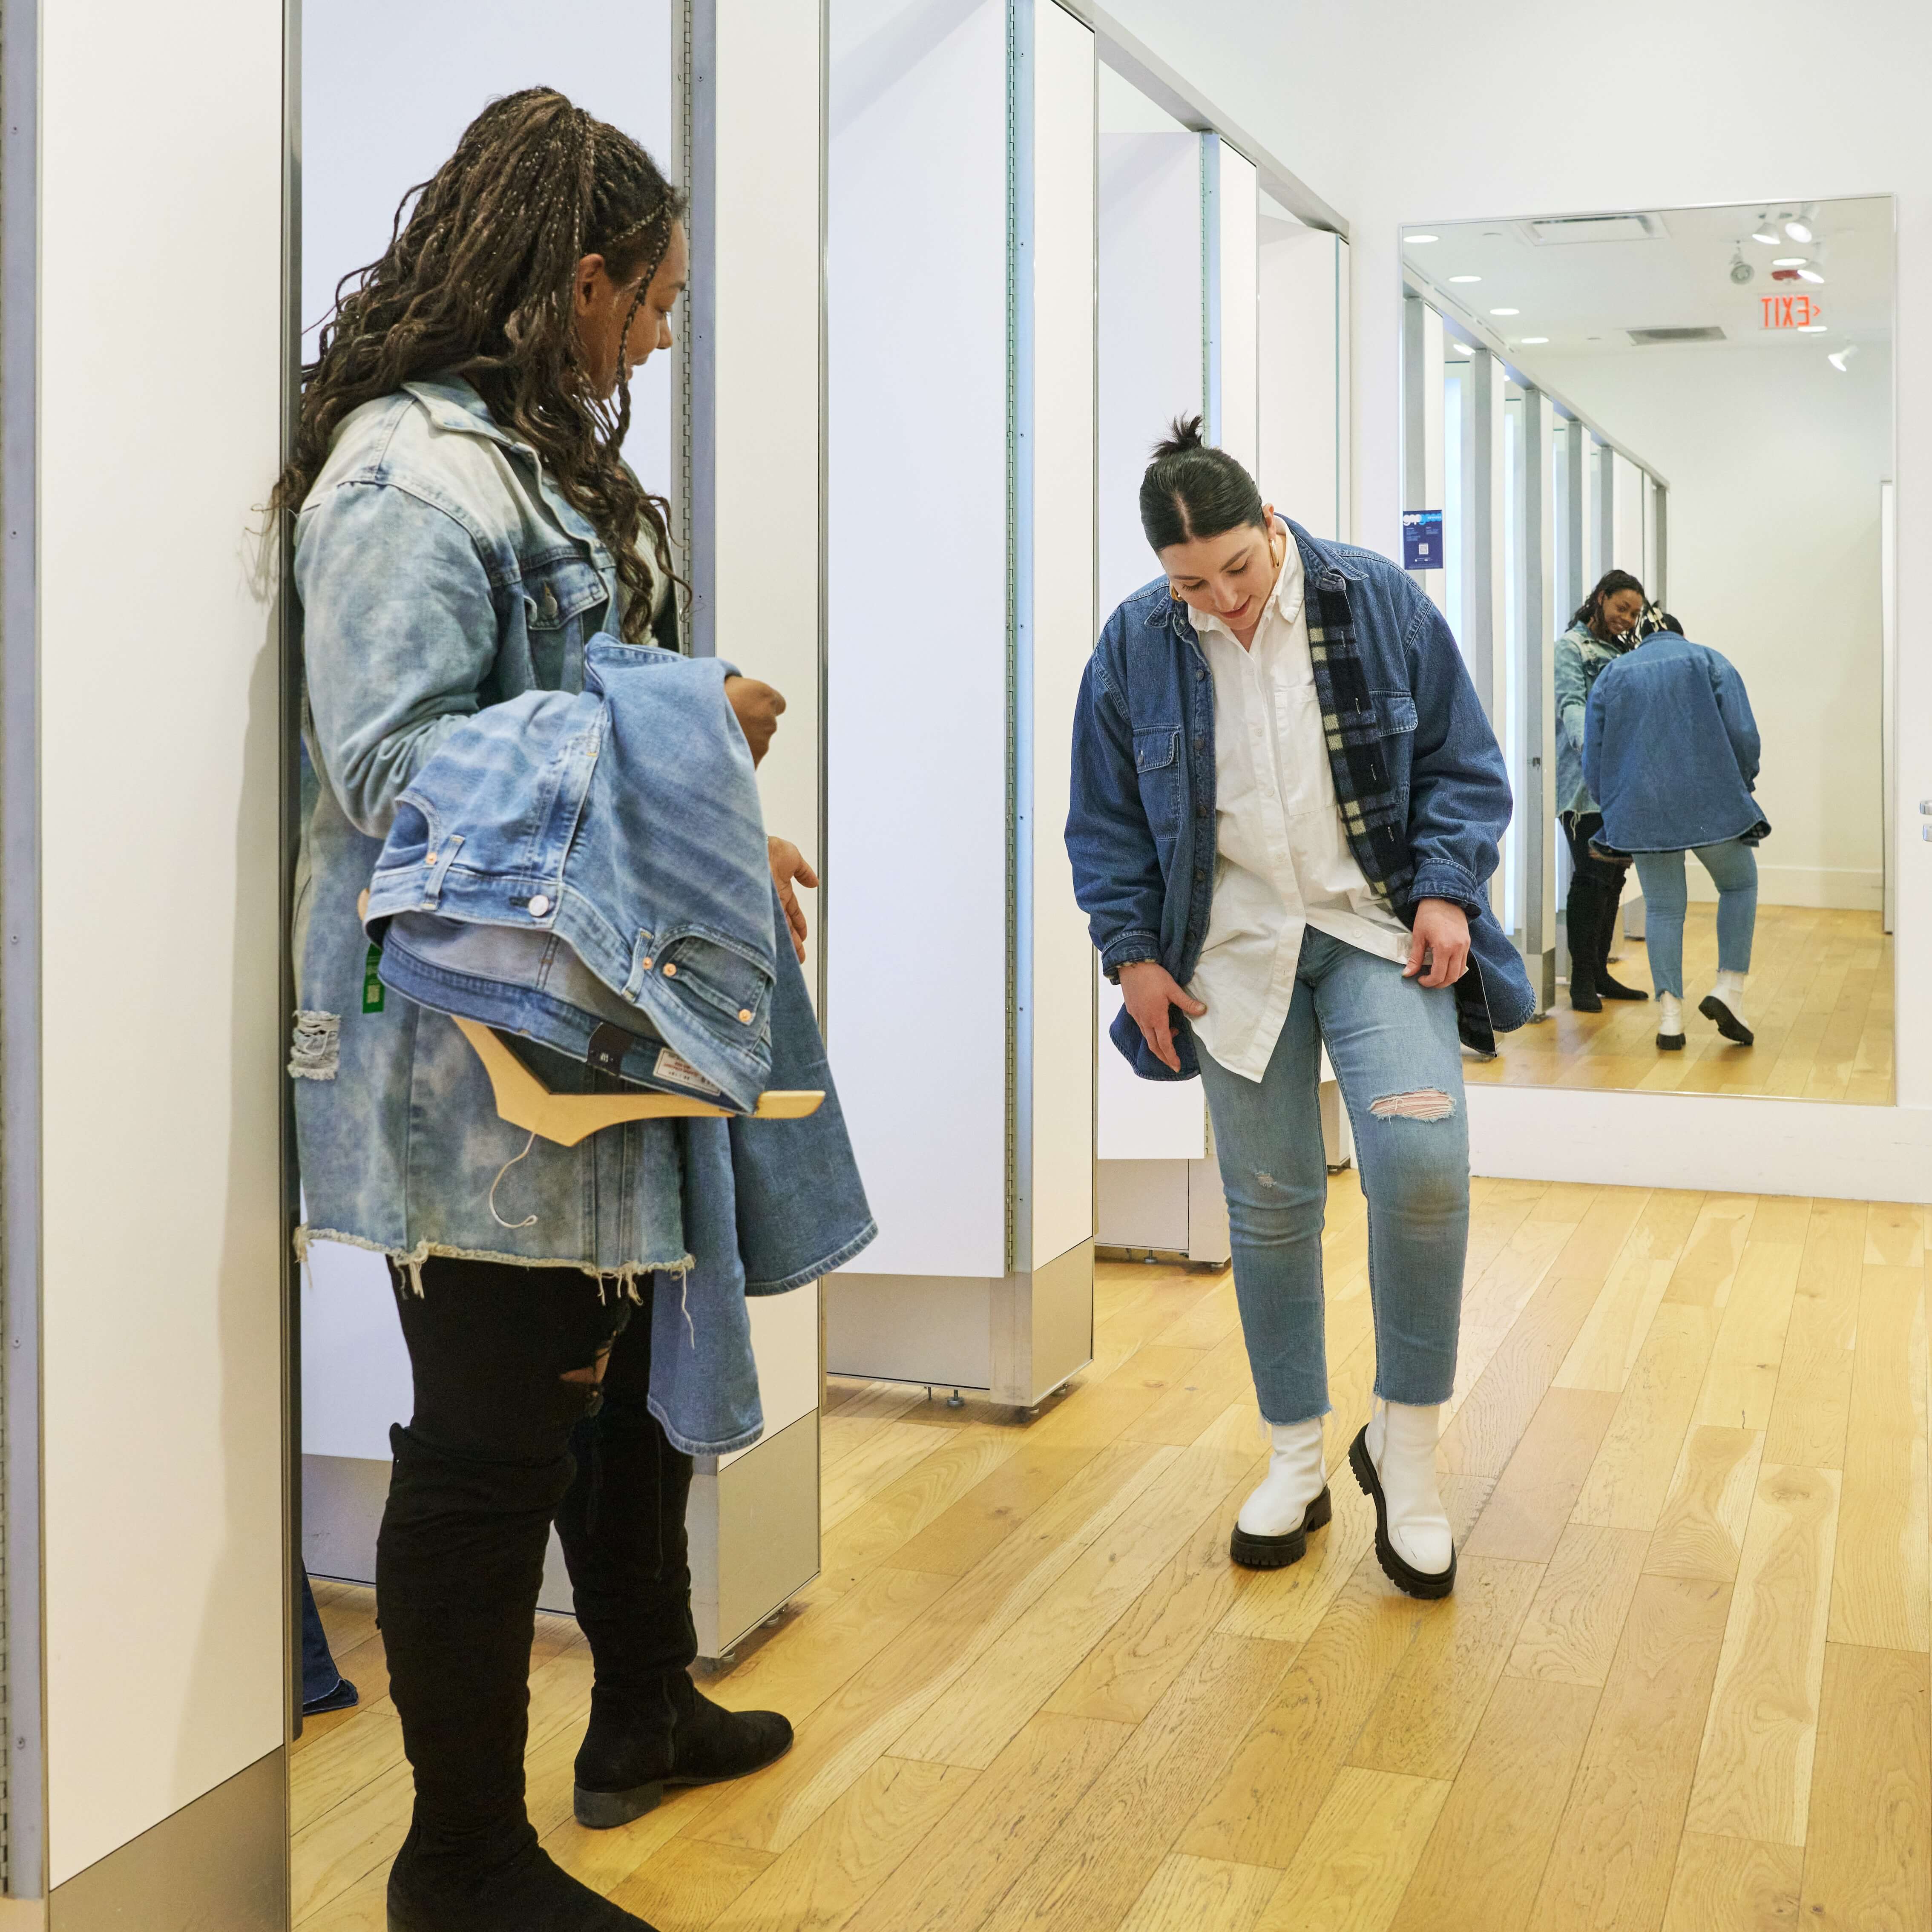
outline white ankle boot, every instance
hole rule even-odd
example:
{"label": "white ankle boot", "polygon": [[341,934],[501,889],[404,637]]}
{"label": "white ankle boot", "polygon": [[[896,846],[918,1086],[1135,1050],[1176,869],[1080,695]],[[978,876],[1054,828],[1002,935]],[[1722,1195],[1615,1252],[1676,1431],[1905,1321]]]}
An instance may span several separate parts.
{"label": "white ankle boot", "polygon": [[1447,1596],[1454,1587],[1456,1556],[1446,1511],[1440,1498],[1435,1465],[1440,1407],[1390,1403],[1376,1400],[1370,1420],[1351,1446],[1350,1463],[1364,1491],[1374,1502],[1377,1514],[1376,1552],[1386,1574],[1408,1594],[1426,1599]]}
{"label": "white ankle boot", "polygon": [[1323,1420],[1317,1418],[1291,1425],[1269,1425],[1274,1447],[1268,1474],[1243,1505],[1233,1534],[1231,1552],[1234,1561],[1246,1568],[1279,1568],[1298,1561],[1304,1553],[1307,1533],[1329,1522],[1332,1507],[1323,1468]]}
{"label": "white ankle boot", "polygon": [[1719,970],[1712,992],[1700,1001],[1699,1010],[1703,1016],[1715,1022],[1724,1037],[1747,1046],[1754,1042],[1754,1034],[1746,1018],[1741,999],[1747,975],[1732,970]]}
{"label": "white ankle boot", "polygon": [[1665,992],[1659,994],[1658,1025],[1655,1042],[1661,1051],[1679,1051],[1685,1046],[1682,1001],[1678,996]]}

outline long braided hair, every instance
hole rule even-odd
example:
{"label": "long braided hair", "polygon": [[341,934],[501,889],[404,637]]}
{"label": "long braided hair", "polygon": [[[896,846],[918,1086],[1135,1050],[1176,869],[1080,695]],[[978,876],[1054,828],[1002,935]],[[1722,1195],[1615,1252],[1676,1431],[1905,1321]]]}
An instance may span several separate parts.
{"label": "long braided hair", "polygon": [[[344,278],[305,382],[291,454],[271,499],[275,512],[299,510],[344,417],[362,404],[429,374],[466,377],[478,389],[499,426],[530,445],[563,496],[591,522],[612,553],[626,598],[622,634],[633,642],[649,633],[656,584],[638,544],[647,529],[659,572],[674,581],[666,500],[648,494],[619,455],[631,421],[628,332],[685,205],[644,148],[627,135],[577,108],[558,90],[537,86],[494,100],[474,119],[437,173],[404,195],[382,257]],[[620,289],[638,278],[621,334],[615,399],[594,394],[576,330],[573,290],[578,261],[598,253]]]}

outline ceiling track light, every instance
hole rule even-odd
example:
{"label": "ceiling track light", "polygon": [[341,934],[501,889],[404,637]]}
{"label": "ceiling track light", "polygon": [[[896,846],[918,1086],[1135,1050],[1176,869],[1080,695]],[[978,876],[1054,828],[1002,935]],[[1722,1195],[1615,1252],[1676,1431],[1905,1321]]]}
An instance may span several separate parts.
{"label": "ceiling track light", "polygon": [[1838,350],[1828,355],[1827,360],[1834,369],[1841,374],[1848,373],[1848,364],[1858,353],[1858,344],[1853,343],[1846,344]]}
{"label": "ceiling track light", "polygon": [[1815,239],[1810,210],[1808,208],[1797,209],[1783,224],[1785,237],[1793,242],[1808,245]]}

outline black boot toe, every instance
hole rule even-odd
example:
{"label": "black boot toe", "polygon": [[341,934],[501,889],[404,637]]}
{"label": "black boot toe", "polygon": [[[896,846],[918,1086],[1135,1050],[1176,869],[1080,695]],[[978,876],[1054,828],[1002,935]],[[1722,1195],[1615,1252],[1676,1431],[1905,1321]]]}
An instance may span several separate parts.
{"label": "black boot toe", "polygon": [[391,1868],[386,1898],[387,1932],[656,1932],[652,1925],[587,1888],[562,1870],[541,1849],[532,1832],[507,1863],[480,1868],[473,1859],[422,1856],[413,1830]]}

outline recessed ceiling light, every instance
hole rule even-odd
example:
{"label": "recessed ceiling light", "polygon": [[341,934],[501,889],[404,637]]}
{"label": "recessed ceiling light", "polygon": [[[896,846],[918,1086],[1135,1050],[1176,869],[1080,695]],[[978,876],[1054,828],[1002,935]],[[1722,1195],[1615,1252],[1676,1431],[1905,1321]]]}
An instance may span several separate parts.
{"label": "recessed ceiling light", "polygon": [[1436,242],[1440,238],[1432,234],[1409,234],[1404,238],[1410,244],[1429,244]]}
{"label": "recessed ceiling light", "polygon": [[1474,284],[1480,282],[1483,278],[1475,274],[1453,275],[1447,279],[1452,284]]}
{"label": "recessed ceiling light", "polygon": [[1774,259],[1772,266],[1776,268],[1798,267],[1805,266],[1808,261],[1808,257],[1786,256]]}
{"label": "recessed ceiling light", "polygon": [[1521,313],[1518,308],[1508,307],[1494,308],[1489,312],[1492,316],[1501,317],[1514,316]]}
{"label": "recessed ceiling light", "polygon": [[1798,326],[1797,332],[1823,332],[1828,326],[1822,322]]}
{"label": "recessed ceiling light", "polygon": [[1550,339],[1546,337],[1539,336],[1520,338],[1521,342],[1526,346],[1546,344]]}

